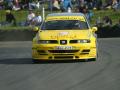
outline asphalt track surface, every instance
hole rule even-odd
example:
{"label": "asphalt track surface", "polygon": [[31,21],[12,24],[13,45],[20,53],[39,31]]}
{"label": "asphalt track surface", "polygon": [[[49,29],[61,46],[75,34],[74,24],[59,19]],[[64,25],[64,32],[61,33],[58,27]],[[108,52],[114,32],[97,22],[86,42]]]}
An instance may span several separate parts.
{"label": "asphalt track surface", "polygon": [[87,62],[69,62],[71,61],[65,62],[58,62],[46,63],[32,64],[31,53],[31,43],[30,41],[18,42],[0,42],[0,90],[120,90],[120,52],[119,54],[120,48],[120,38],[110,38],[102,39],[102,38],[98,40],[99,46],[99,57],[97,61]]}

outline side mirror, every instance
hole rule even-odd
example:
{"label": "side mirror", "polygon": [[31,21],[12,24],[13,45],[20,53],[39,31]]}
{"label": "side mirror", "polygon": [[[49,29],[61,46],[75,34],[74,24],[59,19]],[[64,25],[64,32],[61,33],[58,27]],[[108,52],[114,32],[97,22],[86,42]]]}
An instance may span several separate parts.
{"label": "side mirror", "polygon": [[92,27],[92,32],[95,32],[99,29],[97,27]]}
{"label": "side mirror", "polygon": [[38,30],[39,32],[39,28],[35,26],[33,29],[33,31],[37,32]]}

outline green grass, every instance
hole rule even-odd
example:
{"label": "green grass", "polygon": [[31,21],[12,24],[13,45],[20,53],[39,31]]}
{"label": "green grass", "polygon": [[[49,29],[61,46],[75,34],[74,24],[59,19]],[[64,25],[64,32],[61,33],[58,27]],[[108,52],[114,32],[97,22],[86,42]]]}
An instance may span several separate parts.
{"label": "green grass", "polygon": [[[102,18],[107,15],[108,16],[112,19],[114,25],[115,24],[116,24],[120,18],[120,11],[115,12],[112,10],[99,10],[101,11],[94,10],[93,13],[94,11],[94,16],[92,18],[91,25],[93,26],[95,23],[96,19],[100,16]],[[26,20],[28,14],[28,10],[22,10],[20,11],[12,11],[12,12],[15,16],[17,22],[27,21]],[[26,27],[14,26],[9,26],[5,27],[7,26],[3,27],[4,26],[0,27],[0,30],[23,30],[30,29],[30,27]],[[3,21],[1,22],[5,21],[5,10],[0,10],[0,22]],[[51,12],[46,11],[46,15]],[[36,12],[36,11],[37,10],[33,11]],[[42,16],[42,13],[41,14]]]}
{"label": "green grass", "polygon": [[109,16],[112,20],[113,21],[113,25],[116,25],[114,24],[118,23],[118,21],[120,18],[120,9],[119,11],[107,10],[101,10],[99,11],[93,11],[94,13],[94,15],[91,22],[92,24],[93,25],[94,25],[97,18],[100,17],[101,17],[101,19],[105,16]]}
{"label": "green grass", "polygon": [[[28,12],[29,11],[23,10],[21,11],[12,11],[12,13],[13,13],[15,17],[18,22],[25,20],[27,16]],[[5,21],[5,10],[1,10],[0,13],[0,21]]]}

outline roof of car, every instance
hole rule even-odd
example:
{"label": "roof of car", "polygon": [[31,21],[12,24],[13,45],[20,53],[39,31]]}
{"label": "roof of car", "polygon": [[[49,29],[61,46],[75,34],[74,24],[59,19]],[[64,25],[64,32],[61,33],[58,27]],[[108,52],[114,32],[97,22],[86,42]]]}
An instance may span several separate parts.
{"label": "roof of car", "polygon": [[49,17],[50,16],[84,16],[84,14],[80,13],[54,13],[46,15]]}

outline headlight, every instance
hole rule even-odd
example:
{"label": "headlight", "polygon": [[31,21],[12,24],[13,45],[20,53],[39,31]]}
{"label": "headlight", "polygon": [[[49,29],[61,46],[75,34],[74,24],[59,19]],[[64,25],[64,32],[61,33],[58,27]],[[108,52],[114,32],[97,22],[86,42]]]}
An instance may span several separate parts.
{"label": "headlight", "polygon": [[58,41],[56,40],[37,40],[37,44],[58,44]]}
{"label": "headlight", "polygon": [[81,40],[77,40],[77,43],[90,43],[90,40],[86,40],[85,39]]}
{"label": "headlight", "polygon": [[47,40],[38,40],[38,42],[36,43],[41,44],[48,44],[50,42]]}

